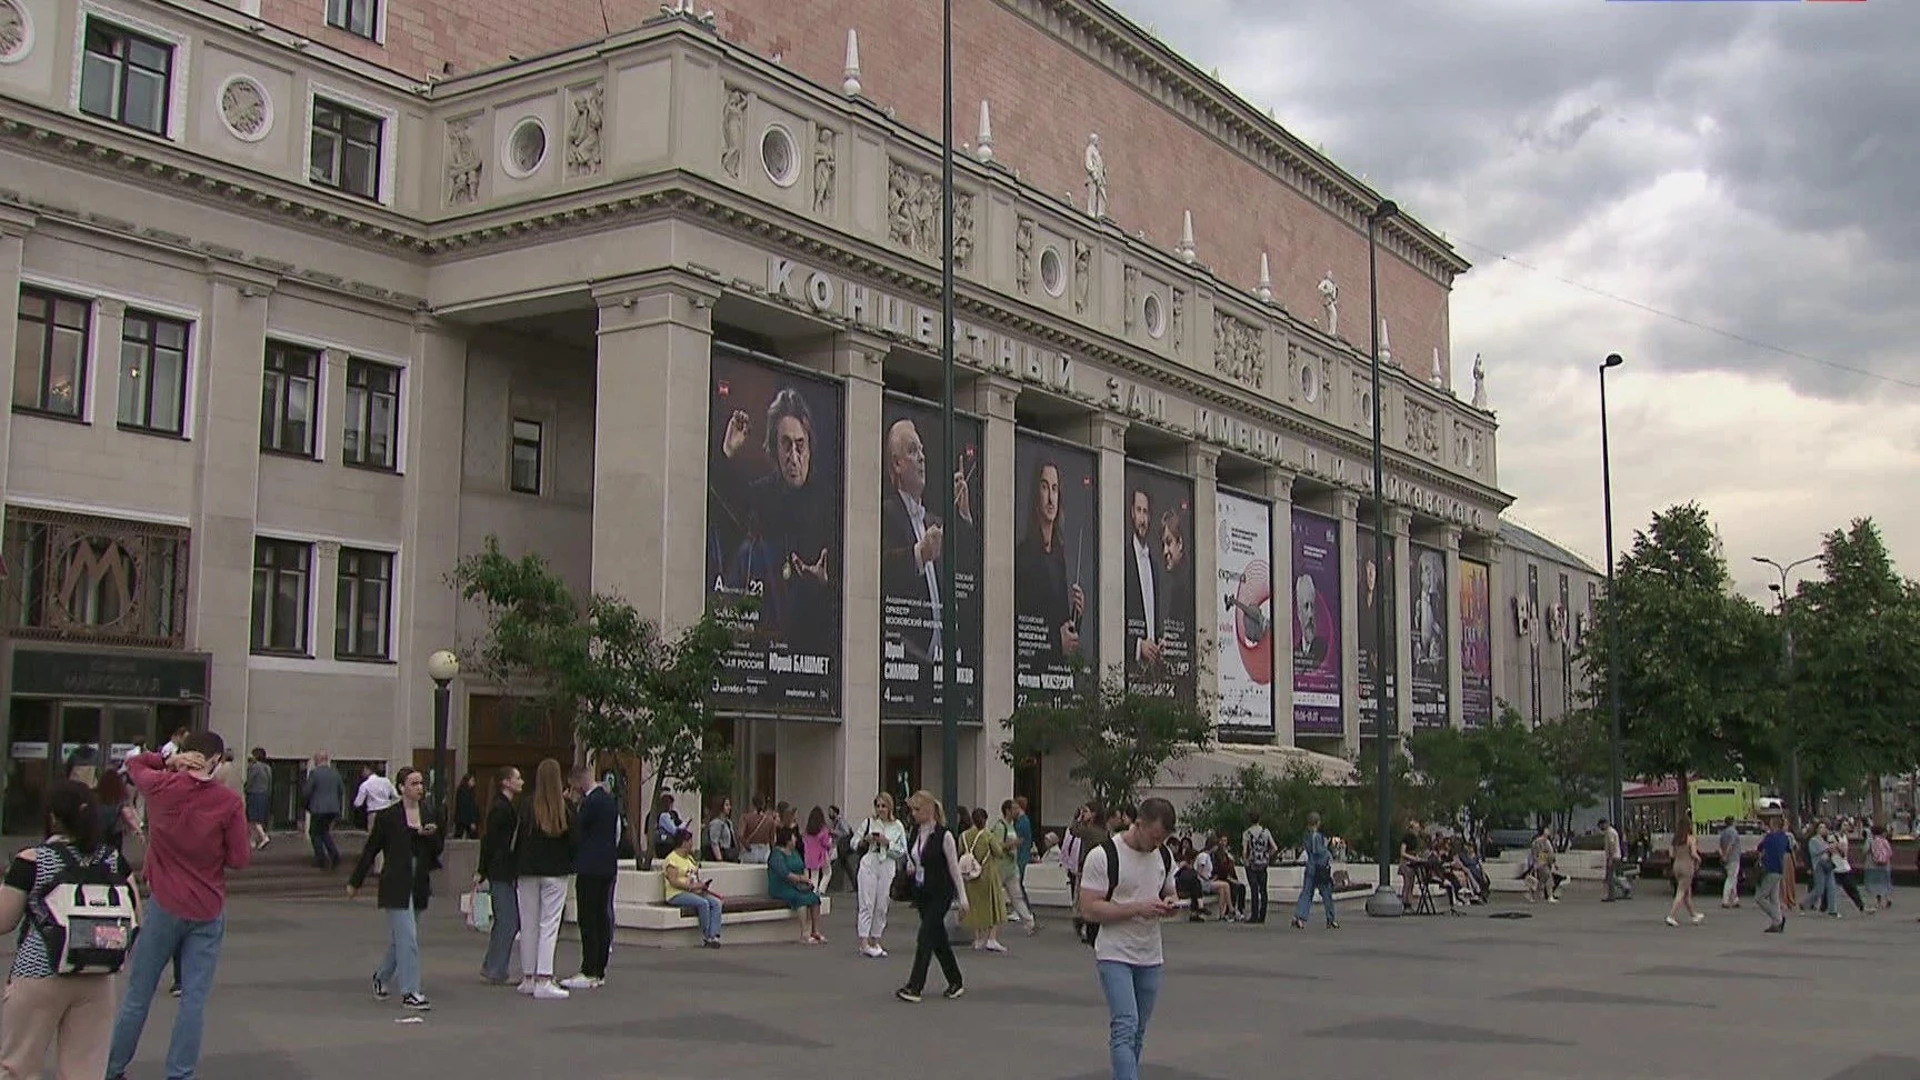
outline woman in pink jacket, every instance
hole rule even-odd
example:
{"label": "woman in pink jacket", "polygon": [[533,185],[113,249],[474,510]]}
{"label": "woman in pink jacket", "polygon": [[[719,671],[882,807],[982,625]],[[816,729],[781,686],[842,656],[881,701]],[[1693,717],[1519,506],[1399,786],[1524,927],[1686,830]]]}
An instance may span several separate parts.
{"label": "woman in pink jacket", "polygon": [[803,859],[809,878],[813,881],[815,894],[825,895],[831,877],[835,838],[827,825],[825,813],[821,807],[815,805],[808,818],[803,837]]}

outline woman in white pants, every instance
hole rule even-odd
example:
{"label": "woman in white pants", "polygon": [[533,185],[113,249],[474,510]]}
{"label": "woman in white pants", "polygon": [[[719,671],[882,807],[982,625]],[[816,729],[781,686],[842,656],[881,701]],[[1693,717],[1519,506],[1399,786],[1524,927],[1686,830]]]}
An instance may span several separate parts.
{"label": "woman in white pants", "polygon": [[522,976],[519,991],[540,1000],[564,1000],[571,994],[554,981],[554,956],[569,885],[574,870],[576,845],[573,828],[574,808],[568,798],[563,772],[556,759],[543,760],[537,770],[534,788],[527,800],[531,809],[520,813],[520,834],[516,853],[518,906],[521,919],[520,954]]}
{"label": "woman in white pants", "polygon": [[890,889],[900,860],[906,857],[907,832],[904,825],[896,819],[893,797],[885,791],[875,797],[871,816],[863,822],[856,834],[858,905],[857,927],[861,954],[870,958],[883,958],[888,955],[882,946],[890,899]]}

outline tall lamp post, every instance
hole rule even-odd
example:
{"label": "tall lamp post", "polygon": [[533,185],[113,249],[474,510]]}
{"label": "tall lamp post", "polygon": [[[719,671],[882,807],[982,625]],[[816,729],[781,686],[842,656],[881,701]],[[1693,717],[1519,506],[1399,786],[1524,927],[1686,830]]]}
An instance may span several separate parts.
{"label": "tall lamp post", "polygon": [[459,671],[459,658],[450,650],[441,649],[434,652],[427,658],[427,671],[434,684],[434,732],[432,798],[436,812],[446,814],[446,785],[450,704],[449,684]]}
{"label": "tall lamp post", "polygon": [[[1778,573],[1780,582],[1768,585],[1777,597],[1779,614],[1782,624],[1782,652],[1781,671],[1783,684],[1790,685],[1794,655],[1794,646],[1791,628],[1787,621],[1789,598],[1788,586],[1791,570],[1818,560],[1819,556],[1809,556],[1784,565],[1770,558],[1755,556],[1752,561],[1770,567]],[[1801,794],[1797,735],[1793,722],[1789,718],[1788,793],[1786,812],[1789,825],[1797,832],[1799,825],[1799,799]]]}
{"label": "tall lamp post", "polygon": [[1608,685],[1610,732],[1610,774],[1609,815],[1615,828],[1624,828],[1622,760],[1622,725],[1619,671],[1620,659],[1619,606],[1616,602],[1615,581],[1615,557],[1606,381],[1607,371],[1624,363],[1622,355],[1608,354],[1599,366],[1599,383],[1603,477],[1603,506],[1605,541],[1608,625]]}
{"label": "tall lamp post", "polygon": [[[1393,859],[1391,816],[1391,744],[1386,687],[1386,664],[1377,656],[1373,665],[1378,799],[1378,885],[1366,903],[1366,913],[1374,917],[1400,917],[1405,909],[1390,882]],[[1385,551],[1390,539],[1386,532],[1382,430],[1382,375],[1377,264],[1378,228],[1399,213],[1392,200],[1381,201],[1368,217],[1368,256],[1372,415],[1373,527],[1377,551]],[[1385,648],[1393,640],[1388,629],[1388,606],[1385,597],[1393,592],[1390,584],[1376,593],[1375,612],[1376,640]]]}
{"label": "tall lamp post", "polygon": [[[955,399],[955,187],[953,79],[953,0],[942,0],[943,105],[942,110],[942,281],[941,285],[942,443],[947,460],[952,461],[956,444]],[[955,616],[955,544],[944,543],[940,554],[941,620],[941,661],[942,800],[950,813],[957,804],[959,780],[955,642],[958,634]],[[944,465],[937,471],[944,478],[945,512],[950,514],[955,503],[953,470]]]}

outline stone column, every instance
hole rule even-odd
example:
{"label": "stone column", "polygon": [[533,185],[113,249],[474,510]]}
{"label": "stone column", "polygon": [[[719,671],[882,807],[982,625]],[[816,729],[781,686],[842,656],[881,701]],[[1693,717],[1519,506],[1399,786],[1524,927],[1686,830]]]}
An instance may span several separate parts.
{"label": "stone column", "polygon": [[[980,512],[983,565],[981,608],[984,641],[979,669],[982,724],[971,757],[964,756],[961,765],[962,792],[993,798],[1000,792],[1012,793],[1013,770],[1001,760],[996,748],[1007,736],[1002,723],[1014,710],[1014,565],[1016,534],[1015,404],[1022,387],[1017,381],[987,374],[971,383],[971,409],[983,419],[983,441],[980,474],[985,480]],[[970,761],[974,778],[971,790],[966,784]]]}
{"label": "stone column", "polygon": [[1398,740],[1402,746],[1413,729],[1412,689],[1413,655],[1411,636],[1411,577],[1412,565],[1411,542],[1412,514],[1406,508],[1390,506],[1386,514],[1387,526],[1392,537],[1395,571],[1388,595],[1393,598],[1394,611],[1388,627],[1395,637],[1390,652],[1394,656],[1393,691]]}
{"label": "stone column", "polygon": [[1441,543],[1445,558],[1446,590],[1445,595],[1448,650],[1445,669],[1448,726],[1458,729],[1464,727],[1462,704],[1463,673],[1462,662],[1464,642],[1462,619],[1461,528],[1448,524],[1441,531]]}
{"label": "stone column", "polygon": [[1342,674],[1341,694],[1343,726],[1342,754],[1352,759],[1360,748],[1360,713],[1358,643],[1360,581],[1355,562],[1357,547],[1359,496],[1342,490],[1334,496],[1339,528],[1339,561]]}
{"label": "stone column", "polygon": [[709,282],[667,271],[603,284],[595,288],[599,327],[596,372],[592,589],[621,595],[670,634],[698,619],[704,610],[709,395],[711,383],[711,312],[719,291]]}
{"label": "stone column", "polygon": [[1296,746],[1293,693],[1294,687],[1294,668],[1291,634],[1293,583],[1291,530],[1293,509],[1292,492],[1296,474],[1289,470],[1270,466],[1265,473],[1266,494],[1272,499],[1270,518],[1273,595],[1270,604],[1273,619],[1272,682],[1276,743],[1282,746]]}
{"label": "stone column", "polygon": [[1090,592],[1086,599],[1098,626],[1098,657],[1101,679],[1125,660],[1125,602],[1122,594],[1125,577],[1125,515],[1127,506],[1125,436],[1129,421],[1117,414],[1101,413],[1088,417],[1084,429],[1084,444],[1098,455],[1098,520],[1099,588]]}
{"label": "stone column", "polygon": [[[402,484],[403,519],[395,661],[399,665],[396,748],[433,745],[433,685],[425,670],[428,656],[440,649],[456,649],[455,619],[459,601],[445,583],[459,555],[459,520],[468,343],[452,326],[424,314],[414,319],[406,401],[406,472]],[[449,792],[466,769],[466,696],[460,679],[452,685],[448,738],[451,749]]]}
{"label": "stone column", "polygon": [[1488,538],[1485,550],[1489,568],[1489,640],[1494,702],[1493,710],[1495,719],[1499,715],[1502,703],[1514,701],[1516,690],[1511,677],[1518,664],[1512,654],[1519,642],[1510,629],[1513,617],[1508,596],[1505,562],[1505,545],[1497,536]]}
{"label": "stone column", "polygon": [[882,373],[889,346],[881,340],[851,333],[836,337],[832,369],[845,380],[843,578],[842,721],[835,736],[831,802],[844,808],[857,807],[879,787],[880,743],[881,588],[880,583],[880,477],[884,467],[882,442],[884,391]]}
{"label": "stone column", "polygon": [[[235,265],[219,264],[209,272],[209,299],[201,333],[205,333],[196,438],[200,470],[190,549],[189,639],[213,657],[207,722],[234,746],[252,746],[248,725],[248,661],[251,650],[251,606],[258,481],[261,393],[271,278]],[[316,558],[310,597],[330,588],[332,581],[320,578]],[[330,624],[317,624],[312,638],[330,633]],[[100,409],[112,410],[113,396],[102,395]],[[309,639],[309,650],[323,648],[323,641]]]}
{"label": "stone column", "polygon": [[1218,718],[1218,655],[1216,641],[1217,617],[1219,610],[1217,559],[1217,477],[1218,449],[1205,444],[1191,443],[1184,448],[1180,469],[1192,477],[1194,491],[1190,519],[1186,527],[1186,553],[1194,571],[1193,654],[1197,703]]}
{"label": "stone column", "polygon": [[[18,323],[17,304],[20,289],[25,237],[35,222],[34,216],[8,207],[0,207],[0,296],[16,298],[14,317],[0,318],[0,374],[9,393],[13,384]],[[9,490],[9,475],[12,408],[0,409],[0,493]],[[0,499],[0,523],[4,522],[5,499]],[[0,685],[5,683],[6,675],[0,673]]]}

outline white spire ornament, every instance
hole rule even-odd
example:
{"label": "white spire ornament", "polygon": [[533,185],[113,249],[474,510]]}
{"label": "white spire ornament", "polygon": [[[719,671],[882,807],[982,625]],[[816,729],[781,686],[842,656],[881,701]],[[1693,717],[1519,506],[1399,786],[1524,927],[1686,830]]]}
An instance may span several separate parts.
{"label": "white spire ornament", "polygon": [[1191,210],[1183,211],[1183,221],[1181,238],[1175,249],[1177,255],[1186,263],[1193,264],[1196,260],[1196,251],[1193,222]]}
{"label": "white spire ornament", "polygon": [[1379,353],[1381,362],[1385,365],[1393,364],[1387,317],[1383,316],[1380,319],[1380,336]]}
{"label": "white spire ornament", "polygon": [[857,30],[850,28],[847,32],[845,56],[843,91],[848,97],[859,97],[862,92],[860,77],[860,62]]}
{"label": "white spire ornament", "polygon": [[1262,252],[1260,259],[1259,277],[1256,286],[1256,295],[1261,302],[1270,304],[1273,300],[1273,292],[1269,256],[1267,252]]}
{"label": "white spire ornament", "polygon": [[978,141],[976,156],[984,163],[990,163],[994,156],[990,108],[988,100],[984,99],[980,102]]}
{"label": "white spire ornament", "polygon": [[1440,349],[1436,345],[1433,349],[1430,380],[1435,387],[1444,389],[1445,381],[1441,353]]}

